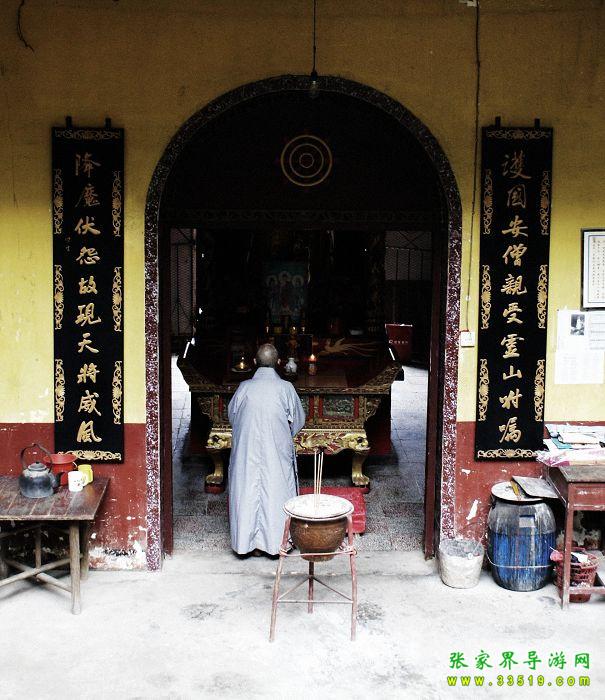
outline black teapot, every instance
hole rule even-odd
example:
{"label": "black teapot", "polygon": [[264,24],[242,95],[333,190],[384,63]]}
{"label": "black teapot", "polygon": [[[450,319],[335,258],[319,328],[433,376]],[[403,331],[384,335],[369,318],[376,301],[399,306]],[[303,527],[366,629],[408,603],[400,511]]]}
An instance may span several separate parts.
{"label": "black teapot", "polygon": [[60,479],[60,475],[55,476],[46,464],[37,461],[25,466],[25,453],[32,448],[37,448],[45,453],[50,460],[50,453],[46,448],[36,443],[34,443],[24,448],[21,452],[21,459],[23,471],[19,478],[19,485],[21,494],[27,498],[45,498],[53,494],[54,490],[59,487]]}

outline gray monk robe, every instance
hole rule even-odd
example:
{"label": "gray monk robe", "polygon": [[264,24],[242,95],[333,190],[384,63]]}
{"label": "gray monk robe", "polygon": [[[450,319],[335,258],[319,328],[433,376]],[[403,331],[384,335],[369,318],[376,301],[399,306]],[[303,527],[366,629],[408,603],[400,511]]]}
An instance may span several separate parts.
{"label": "gray monk robe", "polygon": [[292,384],[281,379],[273,368],[259,367],[252,378],[241,383],[228,406],[229,419],[233,428],[232,447],[229,468],[229,513],[232,549],[240,555],[258,549],[270,554],[278,554],[285,522],[284,503],[297,494],[293,437],[304,425],[305,415],[299,398]]}

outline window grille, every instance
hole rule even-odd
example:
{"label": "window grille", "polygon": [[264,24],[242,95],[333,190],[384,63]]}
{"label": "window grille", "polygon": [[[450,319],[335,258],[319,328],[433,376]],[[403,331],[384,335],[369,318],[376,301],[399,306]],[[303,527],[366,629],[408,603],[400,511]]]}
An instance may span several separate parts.
{"label": "window grille", "polygon": [[193,334],[196,300],[196,243],[197,229],[172,228],[171,233],[171,326],[172,340],[178,343],[190,338]]}

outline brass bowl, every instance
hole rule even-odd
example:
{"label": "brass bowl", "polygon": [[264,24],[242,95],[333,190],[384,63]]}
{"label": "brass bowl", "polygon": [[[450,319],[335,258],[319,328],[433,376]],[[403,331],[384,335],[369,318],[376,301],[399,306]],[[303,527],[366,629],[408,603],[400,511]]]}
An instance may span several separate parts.
{"label": "brass bowl", "polygon": [[[284,506],[284,511],[291,517],[290,530],[292,540],[305,559],[312,561],[327,561],[333,558],[335,552],[343,542],[347,529],[348,515],[353,512],[353,504],[346,499],[336,496],[325,494],[304,494],[290,499]],[[322,554],[325,556],[303,556],[306,554]]]}
{"label": "brass bowl", "polygon": [[[303,559],[310,561],[329,561],[335,556],[329,552],[335,552],[340,546],[345,538],[347,526],[347,516],[341,518],[324,520],[291,518],[290,531],[293,542],[301,553]],[[304,554],[318,554],[325,552],[324,556],[308,557]]]}

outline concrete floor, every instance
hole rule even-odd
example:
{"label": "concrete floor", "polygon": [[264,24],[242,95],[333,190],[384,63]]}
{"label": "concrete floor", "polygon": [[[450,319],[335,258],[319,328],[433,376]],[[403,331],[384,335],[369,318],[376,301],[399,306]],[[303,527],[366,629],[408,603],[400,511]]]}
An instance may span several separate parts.
{"label": "concrete floor", "polygon": [[[532,593],[513,593],[497,587],[485,571],[476,589],[454,590],[442,585],[433,562],[425,562],[419,552],[361,552],[359,556],[359,622],[357,642],[349,642],[346,606],[319,606],[311,616],[304,606],[284,606],[279,610],[276,641],[271,645],[267,640],[275,562],[264,558],[241,560],[226,552],[183,552],[166,561],[162,572],[92,572],[83,589],[83,612],[79,617],[70,615],[68,594],[24,581],[0,591],[0,695],[3,699],[186,698],[404,698],[517,697],[603,698],[605,690],[605,652],[603,642],[604,599],[573,605],[565,612],[558,607],[554,585]],[[512,651],[519,662],[512,673],[524,675],[524,687],[496,687],[503,651]],[[486,689],[448,688],[447,677],[467,672],[472,676],[485,675]],[[589,675],[591,687],[555,687],[555,677]],[[547,666],[551,653],[565,652],[567,664],[563,671]],[[450,667],[450,654],[461,652],[470,668],[455,672]],[[494,668],[477,672],[474,658],[485,650]],[[589,652],[591,669],[574,668],[575,654]],[[318,573],[342,571],[345,562],[318,564]],[[523,663],[534,650],[543,663],[533,672]],[[544,675],[543,691],[527,687],[530,675]],[[330,583],[345,589],[347,576],[330,576]]]}
{"label": "concrete floor", "polygon": [[[93,571],[83,587],[83,614],[72,617],[67,593],[26,581],[0,590],[0,699],[167,698],[286,699],[311,698],[410,698],[511,697],[603,698],[605,690],[604,599],[560,610],[554,585],[532,593],[515,593],[499,588],[484,571],[477,587],[467,590],[450,589],[441,583],[435,561],[425,562],[416,543],[414,552],[397,549],[393,529],[408,524],[411,546],[418,520],[420,484],[405,466],[416,461],[422,418],[414,424],[405,405],[394,411],[392,440],[397,457],[373,462],[375,486],[368,499],[368,522],[375,529],[358,540],[359,605],[357,642],[349,642],[350,617],[346,606],[318,606],[311,616],[304,606],[284,605],[279,609],[276,642],[268,643],[271,598],[276,562],[265,558],[238,559],[230,552],[222,501],[202,495],[200,464],[183,465],[176,487],[177,550],[159,573]],[[317,564],[317,574],[345,592],[350,583],[344,560]],[[175,451],[181,450],[187,435],[179,432],[186,421],[184,402],[176,416]],[[459,676],[484,677],[485,688],[461,689]],[[367,535],[387,529],[391,551],[384,551]],[[510,671],[499,666],[503,652],[512,652],[517,665]],[[567,660],[563,670],[548,666],[550,657],[563,651]],[[574,666],[575,655],[590,653],[590,669]],[[534,650],[542,661],[534,671],[523,663]],[[475,658],[486,651],[491,668],[477,670]],[[458,652],[468,666],[452,670],[450,660]],[[303,571],[303,562],[292,559],[285,571]],[[498,687],[498,674],[506,685],[511,672],[515,687]],[[577,687],[579,675],[590,678],[590,687]],[[326,599],[329,593],[316,586],[316,597]],[[412,389],[411,375],[401,389]],[[545,686],[535,691],[541,674]],[[557,677],[563,677],[564,687],[557,687]],[[190,499],[194,483],[197,496]]]}
{"label": "concrete floor", "polygon": [[[398,381],[393,384],[391,402],[391,453],[383,456],[372,456],[367,459],[363,470],[371,478],[372,490],[366,496],[367,522],[366,533],[359,540],[358,547],[359,551],[417,550],[422,547],[427,392],[428,374],[426,369],[415,367],[405,367],[405,381]],[[211,469],[211,462],[208,457],[186,458],[186,453],[190,424],[190,395],[174,357],[172,367],[174,530],[175,551],[229,551],[230,543],[226,494],[212,495],[204,493],[204,478]],[[325,459],[324,486],[350,486],[350,458],[347,454]],[[312,460],[304,457],[298,459],[301,487],[312,486]]]}

